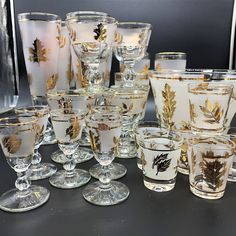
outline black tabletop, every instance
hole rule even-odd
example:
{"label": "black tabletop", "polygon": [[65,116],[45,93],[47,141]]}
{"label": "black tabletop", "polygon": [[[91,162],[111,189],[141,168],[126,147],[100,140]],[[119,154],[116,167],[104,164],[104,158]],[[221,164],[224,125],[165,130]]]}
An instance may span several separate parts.
{"label": "black tabletop", "polygon": [[[189,185],[188,176],[178,174],[175,188],[172,191],[164,193],[156,193],[145,188],[143,184],[142,173],[137,167],[136,159],[117,159],[114,161],[124,164],[128,170],[127,175],[119,180],[130,188],[130,196],[126,201],[116,206],[102,207],[95,206],[90,204],[83,199],[82,194],[83,187],[71,190],[63,190],[52,187],[47,180],[35,181],[34,184],[40,185],[48,188],[51,193],[49,201],[44,205],[34,210],[23,213],[7,213],[0,210],[0,236],[40,236],[44,235],[69,236],[71,235],[92,236],[148,235],[179,236],[212,235],[216,236],[229,235],[235,235],[234,225],[236,221],[235,215],[236,211],[236,183],[228,183],[224,197],[219,200],[205,200],[197,197],[192,194],[189,189]],[[14,187],[14,183],[16,179],[16,175],[13,170],[9,167],[2,152],[0,152],[0,194]],[[52,162],[50,158],[51,153],[58,148],[56,144],[39,148],[45,162]],[[97,161],[91,160],[87,162],[79,165],[80,168],[88,170]],[[24,92],[19,103],[24,104],[28,103],[28,92]],[[154,114],[153,103],[149,102],[148,111],[153,111],[147,117],[152,118]],[[58,169],[62,169],[62,165],[57,164]],[[90,183],[96,180],[91,179]]]}

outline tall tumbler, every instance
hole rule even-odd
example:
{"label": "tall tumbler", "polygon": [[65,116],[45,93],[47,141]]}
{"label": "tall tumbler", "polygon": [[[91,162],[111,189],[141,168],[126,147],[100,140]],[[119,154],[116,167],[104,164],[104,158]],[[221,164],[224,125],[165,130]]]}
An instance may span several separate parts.
{"label": "tall tumbler", "polygon": [[[47,104],[46,95],[47,92],[55,89],[58,79],[58,59],[60,44],[61,20],[59,16],[57,15],[46,13],[30,12],[32,13],[23,13],[18,15],[18,17],[21,35],[24,55],[30,91],[32,99],[34,105],[43,105]],[[44,140],[44,144],[54,143],[55,141],[51,124],[49,123]]]}
{"label": "tall tumbler", "polygon": [[15,31],[14,10],[14,4],[13,0],[5,1],[7,0],[0,0],[0,59],[0,84],[5,86],[0,86],[0,113],[5,112],[16,106],[18,100],[19,84],[19,79],[17,58],[16,45]]}

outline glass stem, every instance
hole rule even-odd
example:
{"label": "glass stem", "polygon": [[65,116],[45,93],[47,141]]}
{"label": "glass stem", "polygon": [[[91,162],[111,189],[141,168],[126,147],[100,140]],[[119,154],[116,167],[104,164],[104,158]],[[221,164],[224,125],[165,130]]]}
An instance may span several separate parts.
{"label": "glass stem", "polygon": [[111,176],[109,170],[109,166],[107,165],[103,166],[102,167],[102,171],[99,177],[99,181],[101,182],[101,187],[102,189],[106,189],[110,188],[111,184],[110,185],[111,180]]}
{"label": "glass stem", "polygon": [[74,169],[75,169],[76,164],[74,160],[73,161],[73,156],[72,154],[70,155],[65,156],[67,157],[67,161],[63,164],[63,168],[67,171],[66,172],[67,177],[73,177],[75,173]]}
{"label": "glass stem", "polygon": [[41,161],[42,157],[41,159],[41,155],[38,151],[38,147],[36,147],[34,151],[34,153],[31,165],[31,169],[34,169],[39,168],[39,165],[38,165]]}
{"label": "glass stem", "polygon": [[19,194],[23,196],[24,195],[28,194],[28,190],[31,184],[31,183],[28,178],[28,176],[25,171],[21,172],[17,172],[17,180],[15,182],[15,187],[19,190]]}
{"label": "glass stem", "polygon": [[102,81],[102,79],[101,75],[99,71],[99,62],[92,62],[94,63],[90,63],[86,64],[86,68],[87,67],[83,73],[83,74],[88,82],[89,82],[90,86],[94,88],[95,87],[99,87]]}
{"label": "glass stem", "polygon": [[133,68],[134,68],[135,62],[136,61],[124,61],[125,69],[123,74],[123,78],[125,85],[129,86],[133,86],[135,72]]}

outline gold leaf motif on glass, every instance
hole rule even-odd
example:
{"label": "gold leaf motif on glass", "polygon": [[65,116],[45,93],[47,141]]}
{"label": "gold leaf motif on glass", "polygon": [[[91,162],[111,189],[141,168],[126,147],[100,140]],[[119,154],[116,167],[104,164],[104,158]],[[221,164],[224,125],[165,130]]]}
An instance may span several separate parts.
{"label": "gold leaf motif on glass", "polygon": [[12,136],[5,137],[3,140],[3,145],[7,150],[10,154],[15,154],[20,148],[22,142],[21,139],[18,138],[17,135],[10,135]]}
{"label": "gold leaf motif on glass", "polygon": [[142,166],[145,166],[147,163],[145,159],[145,156],[142,149],[141,148],[140,154],[141,152],[141,158],[140,158]]}
{"label": "gold leaf motif on glass", "polygon": [[189,101],[189,105],[190,119],[194,124],[195,122],[195,118],[197,118],[197,114],[195,112],[195,105],[191,103],[190,99]]}
{"label": "gold leaf motif on glass", "polygon": [[103,123],[99,123],[98,126],[98,130],[101,131],[107,131],[111,129],[107,124]]}
{"label": "gold leaf motif on glass", "polygon": [[157,64],[155,69],[157,70],[155,71],[161,71],[161,65],[159,63]]}
{"label": "gold leaf motif on glass", "polygon": [[46,89],[49,90],[51,90],[55,88],[57,80],[58,80],[58,75],[57,74],[53,74],[47,81]]}
{"label": "gold leaf motif on glass", "polygon": [[67,41],[65,36],[64,35],[60,35],[56,37],[58,41],[59,47],[62,48],[66,45],[66,41]]}
{"label": "gold leaf motif on glass", "polygon": [[100,23],[98,24],[96,29],[94,29],[94,33],[97,35],[94,36],[95,40],[98,40],[100,42],[104,41],[107,37],[106,33],[107,31],[105,27],[102,23]]}
{"label": "gold leaf motif on glass", "polygon": [[71,58],[70,56],[69,62],[67,66],[67,68],[66,75],[69,86],[70,85],[73,79],[74,74],[73,73],[71,63]]}
{"label": "gold leaf motif on glass", "polygon": [[121,44],[123,41],[123,35],[121,33],[117,32],[115,34],[115,40],[116,44]]}
{"label": "gold leaf motif on glass", "polygon": [[78,117],[72,117],[70,120],[70,124],[71,124],[69,128],[66,129],[66,135],[69,135],[70,137],[70,139],[75,139],[79,136],[81,127],[80,126]]}
{"label": "gold leaf motif on glass", "polygon": [[42,42],[37,38],[36,38],[33,43],[33,47],[30,47],[29,50],[29,61],[37,63],[43,62],[47,62],[48,60],[48,54],[49,50],[45,48]]}

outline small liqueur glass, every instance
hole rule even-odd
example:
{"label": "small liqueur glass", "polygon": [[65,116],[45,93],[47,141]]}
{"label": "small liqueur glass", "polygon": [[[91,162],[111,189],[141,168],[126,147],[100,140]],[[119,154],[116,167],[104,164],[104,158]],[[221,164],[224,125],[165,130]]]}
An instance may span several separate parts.
{"label": "small liqueur glass", "polygon": [[101,75],[99,69],[99,65],[107,61],[111,54],[114,41],[115,37],[115,32],[117,27],[117,23],[115,19],[111,17],[107,16],[93,15],[78,15],[78,14],[66,19],[67,25],[69,32],[71,41],[74,51],[81,63],[81,67],[83,78],[85,78],[86,85],[92,91],[96,91],[100,89],[104,83],[104,75]]}
{"label": "small liqueur glass", "polygon": [[36,126],[36,139],[33,157],[31,165],[28,170],[30,174],[29,177],[30,180],[38,180],[47,178],[53,175],[57,170],[56,166],[50,163],[42,163],[41,161],[42,157],[38,150],[43,141],[43,138],[46,130],[48,118],[49,116],[49,111],[48,106],[38,105],[34,105],[36,106],[20,107],[15,109],[15,113],[18,114],[27,114],[27,115],[35,117],[37,119]]}
{"label": "small liqueur glass", "polygon": [[120,136],[121,134],[121,122],[122,118],[119,112],[108,109],[108,111],[104,111],[101,113],[95,113],[89,114],[86,118],[86,124],[90,137],[92,145],[92,149],[94,153],[96,160],[102,165],[104,169],[99,177],[99,181],[88,185],[83,191],[83,197],[89,202],[96,205],[105,206],[113,205],[117,204],[126,200],[129,195],[129,190],[126,185],[117,181],[111,181],[109,170],[107,167],[114,159],[116,154]]}
{"label": "small liqueur glass", "polygon": [[193,136],[190,141],[190,156],[189,161],[190,171],[189,175],[190,189],[193,194],[199,197],[207,199],[218,199],[223,197],[225,191],[227,180],[232,163],[232,160],[234,153],[235,144],[231,141],[229,137],[219,136],[207,136],[202,134]]}
{"label": "small liqueur glass", "polygon": [[160,52],[155,55],[155,69],[156,71],[167,70],[185,70],[186,68],[186,53],[182,52]]}
{"label": "small liqueur glass", "polygon": [[189,103],[190,125],[192,130],[199,132],[205,131],[212,132],[221,132],[223,131],[227,113],[233,89],[233,85],[229,84],[211,83],[204,82],[206,83],[195,82],[197,83],[191,83],[188,85],[189,99]]}
{"label": "small liqueur glass", "polygon": [[112,86],[110,90],[113,90],[113,96],[111,100],[111,105],[119,106],[122,110],[122,132],[118,146],[118,152],[117,157],[122,158],[135,158],[137,155],[136,145],[135,142],[134,127],[143,115],[144,110],[146,106],[148,94],[147,90],[139,87],[134,86],[130,87],[122,86]]}
{"label": "small liqueur glass", "polygon": [[86,109],[81,110],[75,109],[56,109],[50,111],[52,122],[56,137],[58,141],[58,145],[66,157],[67,159],[63,166],[64,170],[61,170],[55,173],[49,180],[50,184],[55,187],[65,189],[70,189],[79,187],[85,184],[89,181],[91,177],[87,171],[80,169],[75,169],[76,165],[73,154],[74,154],[76,150],[79,146],[79,141],[81,138],[82,132],[84,125],[84,119],[87,113]]}
{"label": "small liqueur glass", "polygon": [[144,137],[146,135],[156,134],[157,133],[162,135],[167,134],[167,136],[169,132],[167,129],[163,128],[160,127],[158,122],[156,121],[140,121],[135,129],[135,136],[137,147],[137,164],[138,168],[142,170],[143,155],[141,155],[141,149],[139,145],[140,137]]}
{"label": "small liqueur glass", "polygon": [[17,174],[17,179],[15,183],[15,188],[1,195],[0,200],[0,209],[10,212],[23,212],[31,210],[36,208],[40,206],[46,202],[49,198],[50,193],[46,188],[39,186],[33,185],[31,186],[30,182],[26,173],[31,163],[34,151],[36,135],[36,128],[37,120],[35,117],[23,116],[19,115],[0,119],[0,141],[2,148],[4,154],[9,165]]}
{"label": "small liqueur glass", "polygon": [[[33,12],[28,13],[22,13],[18,15],[19,24],[22,42],[23,50],[25,61],[31,97],[34,105],[47,105],[46,96],[47,91],[55,90],[58,79],[58,64],[60,43],[61,23],[61,19],[58,15],[47,13]],[[51,144],[56,142],[55,136],[50,122],[48,122],[48,126],[44,136],[44,140],[43,144]]]}
{"label": "small liqueur glass", "polygon": [[133,80],[133,74],[135,74],[134,67],[136,62],[142,59],[145,55],[149,42],[151,34],[152,29],[151,25],[147,23],[135,22],[118,22],[115,40],[115,45],[114,50],[116,58],[125,66],[124,75],[124,81],[127,86],[132,86]]}
{"label": "small liqueur glass", "polygon": [[[111,179],[114,180],[118,179],[124,176],[127,172],[127,170],[125,166],[121,164],[116,162],[112,162],[106,167],[109,172],[110,176]],[[116,106],[102,105],[104,106],[94,106],[90,108],[90,113],[92,114],[97,113],[101,113],[110,111],[112,112],[117,111],[115,112],[121,113],[121,108]],[[104,169],[104,167],[98,163],[99,164],[96,164],[89,169],[89,172],[92,177],[99,179],[102,173],[101,173]]]}
{"label": "small liqueur glass", "polygon": [[151,190],[158,192],[164,192],[172,190],[175,186],[177,173],[177,162],[180,156],[182,140],[180,136],[172,132],[167,134],[161,131],[148,134],[140,135],[139,143],[142,162],[143,176],[143,180],[145,187]]}
{"label": "small liqueur glass", "polygon": [[[95,104],[96,96],[92,93],[87,90],[88,89],[84,89],[80,88],[82,89],[68,90],[59,90],[50,92],[47,94],[47,98],[50,109],[66,109],[69,111],[72,109],[80,109],[89,108],[93,105]],[[81,163],[89,160],[93,158],[93,154],[90,148],[82,147],[79,148],[81,149],[77,149],[73,155],[74,159],[76,163]],[[66,162],[66,158],[63,152],[60,149],[52,153],[51,158],[54,162],[62,164]],[[86,146],[90,147],[90,145],[89,138],[87,134],[83,129],[81,138],[78,143],[82,146]]]}

